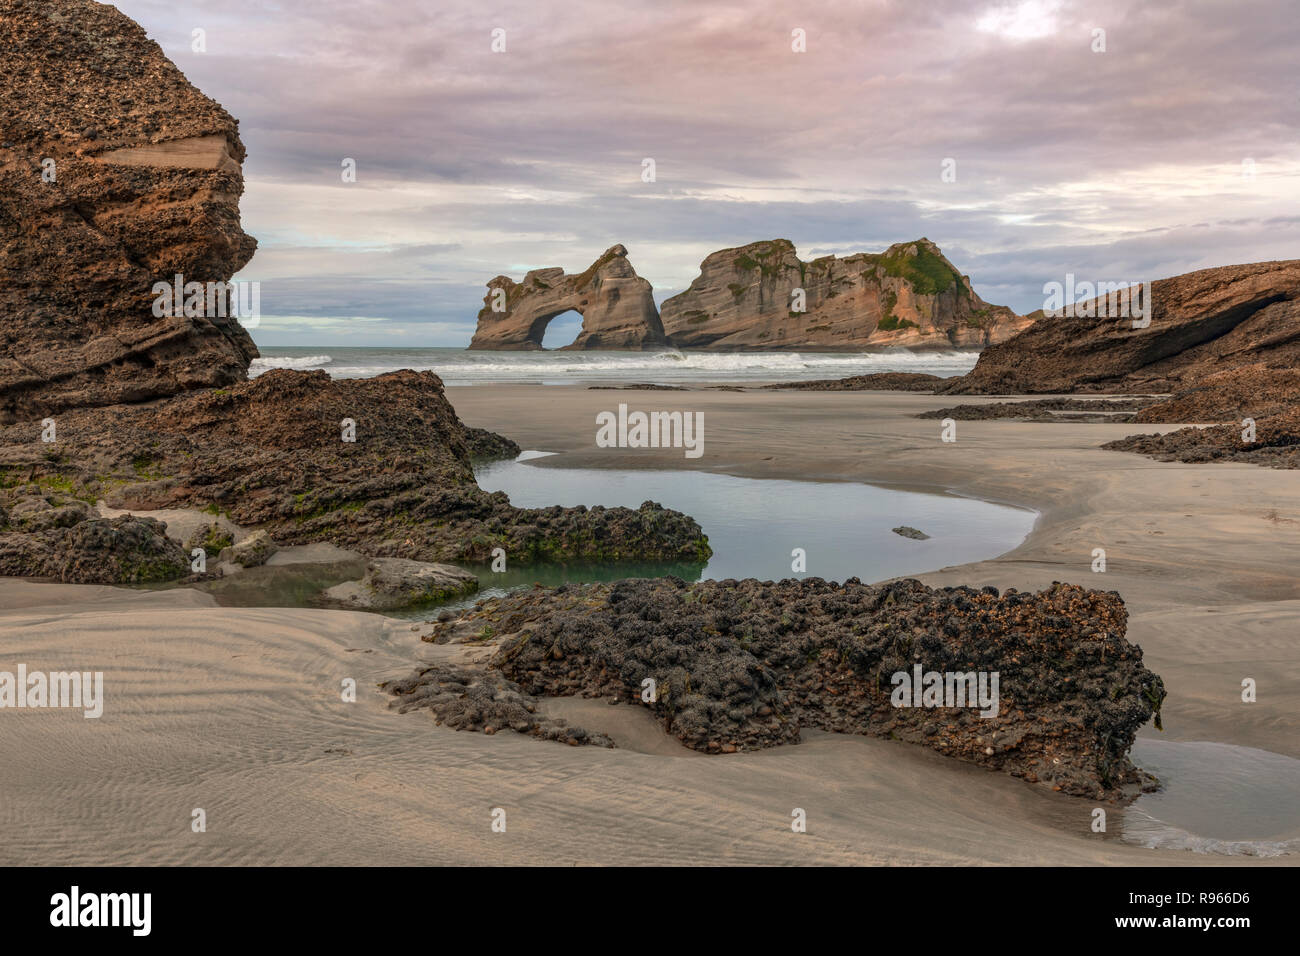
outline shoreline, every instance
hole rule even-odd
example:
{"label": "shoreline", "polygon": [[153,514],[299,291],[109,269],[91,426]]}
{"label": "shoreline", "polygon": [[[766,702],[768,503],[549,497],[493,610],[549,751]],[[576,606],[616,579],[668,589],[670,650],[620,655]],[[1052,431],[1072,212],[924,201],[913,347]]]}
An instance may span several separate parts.
{"label": "shoreline", "polygon": [[[1092,802],[1054,794],[903,743],[810,732],[801,744],[704,760],[649,744],[659,732],[647,715],[586,701],[555,704],[588,722],[605,712],[621,749],[573,748],[511,734],[457,733],[418,713],[398,715],[373,684],[408,675],[413,664],[462,650],[420,643],[409,621],[347,611],[222,607],[190,588],[151,593],[2,579],[0,620],[6,661],[20,648],[49,665],[113,668],[105,717],[97,721],[47,713],[18,715],[0,757],[30,784],[6,788],[13,820],[32,835],[0,855],[10,862],[77,859],[133,863],[310,862],[627,862],[1296,865],[1297,856],[1264,859],[1145,849],[1120,842],[1118,812],[1107,835],[1087,831]],[[1284,705],[1300,686],[1300,666],[1287,645],[1300,620],[1300,583],[1265,569],[1300,553],[1300,523],[1270,523],[1251,509],[1300,514],[1300,489],[1286,490],[1287,473],[1247,466],[1166,464],[1097,447],[1133,425],[960,421],[955,446],[938,442],[939,423],[909,417],[951,399],[916,393],[705,390],[649,393],[638,407],[700,409],[707,423],[704,457],[594,447],[595,415],[614,396],[582,386],[448,387],[449,398],[465,422],[501,432],[526,448],[558,452],[536,466],[697,469],[745,477],[858,482],[974,497],[1040,512],[1023,544],[990,560],[911,576],[933,586],[961,584],[1039,590],[1055,579],[1120,592],[1130,611],[1129,636],[1169,687],[1163,740],[1225,742],[1300,757],[1296,715]],[[1246,542],[1229,549],[1200,496],[1209,487]],[[1240,674],[1260,677],[1260,703],[1231,706]],[[189,807],[217,805],[206,837],[188,833]],[[510,807],[512,840],[490,834],[487,809]],[[809,833],[793,840],[786,821],[792,805],[809,809]],[[1103,576],[1088,571],[1093,542],[1107,543],[1110,566]],[[358,704],[339,706],[339,675],[357,677]],[[41,754],[52,745],[66,760],[56,786]],[[1274,526],[1284,555],[1255,547]],[[113,795],[110,810],[96,807],[97,787]]]}

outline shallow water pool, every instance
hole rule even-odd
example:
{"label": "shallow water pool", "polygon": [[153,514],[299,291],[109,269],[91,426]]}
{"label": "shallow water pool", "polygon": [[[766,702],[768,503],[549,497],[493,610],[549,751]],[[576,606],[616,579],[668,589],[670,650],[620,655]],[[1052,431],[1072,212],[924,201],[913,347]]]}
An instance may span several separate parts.
{"label": "shallow water pool", "polygon": [[[597,505],[636,507],[648,499],[692,516],[701,525],[715,554],[705,565],[609,565],[605,569],[575,568],[580,577],[559,580],[591,580],[590,573],[608,570],[608,578],[673,573],[689,580],[755,577],[764,581],[813,575],[838,582],[853,577],[870,582],[991,558],[1017,547],[1029,533],[1038,515],[1032,511],[955,496],[902,491],[859,483],[753,479],[693,471],[550,468],[531,463],[539,454],[526,452],[518,460],[490,463],[475,471],[479,485],[487,491],[504,491],[517,507]],[[898,526],[911,526],[931,536],[929,540],[913,540],[892,532]],[[485,586],[508,584],[506,576],[486,571],[480,577]],[[535,567],[519,572],[531,580],[554,581]],[[804,550],[806,571],[795,571],[795,548]]]}

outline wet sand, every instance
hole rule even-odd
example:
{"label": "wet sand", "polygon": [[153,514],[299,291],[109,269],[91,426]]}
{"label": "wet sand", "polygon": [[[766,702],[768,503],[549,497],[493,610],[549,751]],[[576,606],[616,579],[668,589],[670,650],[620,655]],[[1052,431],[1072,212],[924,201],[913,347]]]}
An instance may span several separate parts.
{"label": "wet sand", "polygon": [[[376,683],[408,674],[416,661],[467,651],[420,643],[408,622],[355,612],[217,607],[211,597],[188,589],[153,593],[0,579],[0,668],[104,670],[105,716],[86,721],[79,711],[6,711],[0,736],[0,863],[670,864],[697,863],[1292,864],[1296,856],[1271,861],[1136,848],[1089,829],[1093,805],[888,740],[811,733],[797,747],[705,758],[664,739],[646,713],[593,701],[555,701],[556,712],[615,737],[620,749],[575,748],[505,733],[489,736],[437,728],[426,712],[392,713]],[[994,560],[919,576],[928,583],[1035,588],[1060,580],[1120,591],[1131,612],[1129,635],[1167,684],[1163,739],[1228,742],[1300,757],[1300,652],[1300,483],[1293,473],[1241,465],[1203,466],[1163,463],[1098,448],[1103,442],[1154,426],[959,421],[955,444],[939,441],[940,423],[910,416],[946,404],[942,397],[896,393],[594,391],[579,387],[449,388],[450,399],[465,422],[502,432],[526,448],[560,452],[538,466],[692,468],[756,477],[868,481],[921,490],[941,489],[1034,508],[1043,514],[1024,545]],[[634,408],[704,411],[705,455],[595,448],[595,414],[623,402]],[[1258,703],[1240,702],[1242,677],[1259,681]],[[792,809],[807,811],[808,833],[790,831]],[[340,700],[340,681],[356,679],[357,702]],[[1089,570],[1097,546],[1107,549],[1107,572]],[[207,833],[191,832],[191,811],[207,812]],[[506,833],[491,831],[494,807],[506,809]]]}

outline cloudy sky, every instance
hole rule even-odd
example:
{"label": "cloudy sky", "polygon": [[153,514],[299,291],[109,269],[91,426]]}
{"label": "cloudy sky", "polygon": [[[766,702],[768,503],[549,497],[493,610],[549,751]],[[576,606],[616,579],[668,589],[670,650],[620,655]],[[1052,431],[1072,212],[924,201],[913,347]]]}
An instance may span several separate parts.
{"label": "cloudy sky", "polygon": [[[1226,263],[1300,257],[1300,20],[1294,0],[843,0],[493,0],[117,0],[198,86],[239,118],[247,151],[243,223],[261,247],[240,278],[261,281],[263,319],[254,336],[261,345],[459,346],[468,343],[488,278],[551,265],[578,272],[618,241],[661,300],[686,286],[709,251],[766,238],[789,237],[803,258],[875,250],[924,235],[937,242],[986,300],[1028,312],[1043,305],[1043,283],[1066,278],[1138,281]],[[343,183],[342,159],[356,159],[356,183]],[[205,30],[206,52],[192,49],[195,28]],[[655,160],[655,182],[641,179],[646,158]],[[504,30],[505,52],[492,52],[494,30]],[[796,29],[806,35],[806,53],[792,50]],[[941,176],[947,159],[955,162],[955,182]]]}

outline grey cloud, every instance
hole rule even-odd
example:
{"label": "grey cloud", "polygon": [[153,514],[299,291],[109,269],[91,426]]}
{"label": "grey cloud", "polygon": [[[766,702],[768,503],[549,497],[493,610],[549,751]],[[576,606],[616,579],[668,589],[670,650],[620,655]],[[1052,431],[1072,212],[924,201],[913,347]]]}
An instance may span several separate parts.
{"label": "grey cloud", "polygon": [[[1166,274],[1216,263],[1278,257],[1296,247],[1300,21],[1288,0],[1062,2],[1049,35],[1024,41],[976,29],[981,12],[1015,2],[672,2],[509,0],[490,9],[466,0],[424,5],[401,0],[224,0],[121,0],[197,84],[241,119],[250,185],[338,188],[340,157],[353,156],[368,187],[447,187],[451,194],[411,201],[411,236],[391,241],[392,223],[362,209],[345,226],[317,211],[277,208],[275,222],[245,214],[247,231],[269,238],[248,271],[283,261],[279,235],[320,235],[320,251],[298,250],[291,278],[276,279],[276,306],[293,315],[374,315],[467,337],[487,278],[519,265],[580,267],[615,240],[630,246],[635,264],[662,292],[688,283],[704,251],[768,237],[788,236],[804,255],[872,249],[925,234],[939,243],[986,297],[1026,311],[1040,304],[1043,276],[1102,269],[1101,275]],[[1247,156],[1293,177],[1259,180],[1260,190],[1278,189],[1273,207],[1239,191],[1226,177]],[[1140,173],[1156,166],[1189,187],[1153,192]],[[1220,164],[1226,172],[1223,189],[1195,192],[1192,180]],[[489,53],[489,30],[507,27],[509,53]],[[649,155],[658,163],[658,183],[639,182],[640,160]],[[207,28],[209,53],[188,50],[189,30]],[[789,52],[793,27],[807,29],[809,53]],[[939,162],[957,159],[958,183],[940,183]],[[1107,30],[1107,53],[1089,49],[1094,27]],[[1070,188],[1085,180],[1107,187],[1103,196]]]}

